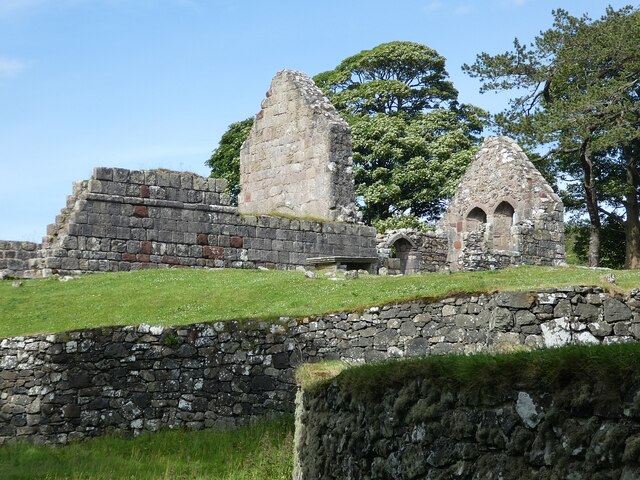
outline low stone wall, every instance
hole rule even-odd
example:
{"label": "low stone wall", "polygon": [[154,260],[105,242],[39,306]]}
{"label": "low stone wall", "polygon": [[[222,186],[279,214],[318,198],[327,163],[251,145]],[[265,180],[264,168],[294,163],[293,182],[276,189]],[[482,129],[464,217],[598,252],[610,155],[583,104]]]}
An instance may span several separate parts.
{"label": "low stone wall", "polygon": [[35,272],[31,272],[34,267],[33,263],[38,256],[39,245],[33,242],[13,241],[4,241],[0,240],[0,278],[20,278],[26,276],[30,276]]}
{"label": "low stone wall", "polygon": [[[535,228],[533,222],[526,221],[512,227],[513,241],[515,245],[513,250],[493,250],[489,248],[487,238],[491,232],[486,230],[486,225],[480,226],[477,231],[465,233],[461,236],[466,248],[460,254],[458,261],[463,270],[468,271],[502,269],[510,266],[525,265],[557,266],[564,262],[564,244],[558,241],[545,229]],[[562,212],[554,212],[554,217],[561,217]],[[561,218],[556,222],[562,224]]]}
{"label": "low stone wall", "polygon": [[435,272],[449,269],[449,263],[447,259],[448,245],[448,240],[446,236],[433,232],[422,232],[409,229],[400,229],[386,232],[377,236],[377,249],[380,266],[384,269],[381,273],[386,273],[391,275],[423,272]]}
{"label": "low stone wall", "polygon": [[265,216],[241,216],[235,207],[229,206],[229,196],[224,193],[227,181],[201,177],[195,174],[166,171],[133,171],[115,168],[96,168],[90,180],[76,183],[64,209],[49,228],[40,253],[39,271],[44,275],[110,271],[125,271],[144,268],[189,267],[273,268],[288,269],[306,265],[306,258],[324,256],[375,257],[375,229],[359,224],[313,221]]}
{"label": "low stone wall", "polygon": [[570,287],[530,293],[501,293],[369,308],[364,313],[346,313],[273,322],[234,321],[169,328],[143,326],[102,328],[58,334],[8,338],[0,341],[0,443],[17,439],[60,443],[116,431],[135,434],[164,427],[202,428],[218,425],[238,425],[253,417],[293,410],[295,392],[294,367],[300,363],[339,358],[359,362],[395,357],[451,353],[469,353],[508,350],[519,344],[534,348],[559,346],[571,343],[608,343],[640,340],[640,290],[633,291],[629,297],[611,296],[596,288]]}
{"label": "low stone wall", "polygon": [[468,391],[457,385],[448,385],[425,378],[403,381],[399,378],[393,386],[377,389],[374,399],[366,395],[355,397],[337,382],[313,391],[299,394],[296,421],[296,459],[293,480],[338,479],[449,479],[472,480],[498,479],[507,480],[561,479],[580,480],[607,479],[633,480],[640,477],[640,377],[621,385],[611,385],[606,378],[581,379],[569,378],[559,387],[530,387],[525,383],[501,390],[485,387]]}

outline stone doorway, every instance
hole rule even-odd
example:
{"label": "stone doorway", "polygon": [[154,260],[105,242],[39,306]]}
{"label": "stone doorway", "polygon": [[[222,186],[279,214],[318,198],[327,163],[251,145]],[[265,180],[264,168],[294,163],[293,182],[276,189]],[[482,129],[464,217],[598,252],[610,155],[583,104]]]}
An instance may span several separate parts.
{"label": "stone doorway", "polygon": [[413,244],[405,238],[400,238],[393,243],[392,246],[393,256],[399,260],[399,269],[401,274],[413,274],[419,272],[419,253]]}

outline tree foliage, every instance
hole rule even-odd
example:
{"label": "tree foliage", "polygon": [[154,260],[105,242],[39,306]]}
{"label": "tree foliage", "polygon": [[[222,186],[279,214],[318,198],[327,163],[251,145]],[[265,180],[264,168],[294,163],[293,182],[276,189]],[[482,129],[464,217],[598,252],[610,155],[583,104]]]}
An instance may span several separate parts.
{"label": "tree foliage", "polygon": [[[356,193],[361,203],[365,222],[384,228],[400,225],[418,225],[420,220],[437,218],[472,158],[487,114],[473,105],[460,105],[457,101],[458,92],[449,80],[445,67],[445,59],[434,50],[418,43],[397,41],[380,45],[347,58],[334,69],[317,75],[314,80],[351,126]],[[239,148],[251,127],[251,119],[231,125],[207,164],[212,167],[212,176],[222,176],[228,179],[234,193],[238,193]]]}
{"label": "tree foliage", "polygon": [[236,205],[240,187],[240,148],[247,137],[250,130],[253,124],[253,117],[250,118],[237,122],[231,124],[221,138],[218,148],[214,151],[209,159],[206,163],[211,169],[210,177],[217,178],[223,178],[227,180],[228,184],[228,193],[231,195],[232,203]]}
{"label": "tree foliage", "polygon": [[368,115],[397,113],[416,114],[455,103],[458,93],[451,82],[447,80],[448,75],[445,69],[445,59],[434,50],[420,43],[396,41],[380,45],[370,50],[365,50],[344,60],[334,69],[317,75],[314,80],[341,112],[348,114],[363,114]]}
{"label": "tree foliage", "polygon": [[434,50],[418,43],[397,41],[383,44],[345,59],[335,69],[317,75],[314,80],[346,119],[352,128],[356,193],[362,201],[364,220],[383,229],[390,225],[415,225],[417,220],[432,219],[438,217],[446,201],[453,193],[459,179],[466,169],[474,153],[483,124],[485,113],[476,107],[457,104],[457,91],[449,80],[445,67],[445,59]]}
{"label": "tree foliage", "polygon": [[480,78],[483,83],[481,91],[506,90],[518,92],[508,109],[494,118],[498,126],[533,148],[544,146],[555,170],[567,186],[563,193],[568,206],[588,215],[590,236],[588,262],[594,266],[600,263],[602,222],[608,223],[622,209],[626,231],[626,266],[640,268],[640,222],[638,205],[640,154],[640,13],[630,6],[619,10],[607,9],[603,17],[595,21],[586,16],[574,17],[560,9],[553,12],[554,20],[553,26],[536,37],[528,47],[515,39],[513,50],[498,55],[480,54],[473,65],[462,67],[472,76]]}

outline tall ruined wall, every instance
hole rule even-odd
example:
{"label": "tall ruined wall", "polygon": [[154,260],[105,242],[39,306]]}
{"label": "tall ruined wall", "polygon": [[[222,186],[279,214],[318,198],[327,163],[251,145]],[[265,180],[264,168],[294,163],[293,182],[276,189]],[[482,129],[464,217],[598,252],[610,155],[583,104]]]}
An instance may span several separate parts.
{"label": "tall ruined wall", "polygon": [[125,271],[133,269],[179,266],[252,268],[263,266],[270,268],[291,269],[305,264],[308,257],[337,255],[355,257],[375,257],[375,229],[363,225],[310,221],[261,216],[241,216],[229,203],[225,181],[201,177],[195,174],[164,171],[135,171],[113,168],[96,168],[90,180],[76,184],[65,208],[50,227],[42,247],[40,268],[44,274],[57,273],[71,274],[102,271]]}
{"label": "tall ruined wall", "polygon": [[26,276],[33,276],[35,273],[34,268],[36,268],[36,260],[38,257],[39,245],[33,242],[13,241],[4,241],[0,240],[0,279],[7,277],[13,277],[20,278]]}
{"label": "tall ruined wall", "polygon": [[358,211],[355,202],[352,168],[351,136],[349,126],[338,114],[335,108],[310,79],[303,72],[284,70],[277,73],[257,115],[251,130],[240,151],[240,174],[241,192],[239,198],[240,213],[255,214],[270,214],[277,213],[301,217],[309,217],[337,221],[358,221]]}
{"label": "tall ruined wall", "polygon": [[587,480],[604,479],[632,480],[640,478],[640,377],[629,375],[626,382],[614,385],[609,378],[587,377],[584,373],[579,379],[568,375],[562,380],[537,385],[534,378],[526,378],[507,387],[475,386],[435,380],[429,377],[405,379],[396,377],[393,384],[378,387],[374,393],[354,395],[348,386],[337,382],[300,395],[296,421],[296,439],[297,459],[293,480],[338,479],[393,479],[526,480],[549,479]]}
{"label": "tall ruined wall", "polygon": [[17,439],[60,443],[116,431],[135,434],[164,427],[200,428],[217,425],[239,425],[252,417],[293,410],[295,391],[292,368],[299,363],[330,359],[374,362],[385,358],[448,353],[469,353],[508,350],[520,344],[534,348],[560,346],[572,343],[613,343],[640,340],[640,290],[628,296],[611,296],[596,288],[568,287],[528,293],[503,293],[374,307],[360,313],[346,313],[272,322],[251,321],[188,325],[175,328],[146,326],[101,328],[58,334],[0,339],[0,443]]}
{"label": "tall ruined wall", "polygon": [[[487,137],[460,183],[452,200],[439,225],[439,229],[447,235],[449,244],[449,260],[453,269],[482,269],[506,262],[512,264],[555,265],[564,262],[564,234],[562,202],[515,141],[507,137]],[[481,236],[473,234],[481,231]]]}

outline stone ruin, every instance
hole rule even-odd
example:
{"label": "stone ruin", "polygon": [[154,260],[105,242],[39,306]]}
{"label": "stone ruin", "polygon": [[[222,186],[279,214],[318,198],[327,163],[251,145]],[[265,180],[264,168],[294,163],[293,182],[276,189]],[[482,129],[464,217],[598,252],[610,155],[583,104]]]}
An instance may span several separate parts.
{"label": "stone ruin", "polygon": [[352,170],[352,152],[350,128],[310,78],[301,72],[290,70],[284,70],[277,73],[255,119],[251,130],[240,151],[240,169],[241,189],[239,205],[239,212],[243,214],[283,214],[288,216],[347,222],[360,221],[361,215],[355,203],[354,184]]}
{"label": "stone ruin", "polygon": [[284,70],[277,74],[241,152],[241,191],[238,208],[231,205],[224,180],[165,170],[135,171],[117,168],[96,168],[90,180],[75,183],[66,206],[47,231],[42,243],[0,241],[0,277],[26,277],[172,267],[259,268],[293,269],[303,267],[364,269],[372,273],[402,274],[444,270],[472,270],[498,268],[517,264],[556,265],[564,261],[563,204],[514,141],[504,137],[487,138],[465,176],[435,232],[395,231],[376,237],[375,229],[361,224],[355,201],[349,127],[309,78],[298,71]]}
{"label": "stone ruin", "polygon": [[448,261],[453,270],[472,270],[502,267],[521,264],[538,265],[559,265],[565,261],[564,231],[563,217],[564,209],[562,201],[527,157],[517,143],[508,137],[500,136],[486,138],[465,175],[438,226],[448,238]]}
{"label": "stone ruin", "polygon": [[392,231],[378,237],[378,249],[383,267],[390,273],[412,273],[443,270],[482,270],[500,268],[512,265],[559,265],[565,262],[563,212],[563,203],[516,142],[506,136],[487,137],[460,182],[455,194],[434,232],[420,232],[409,230]]}

